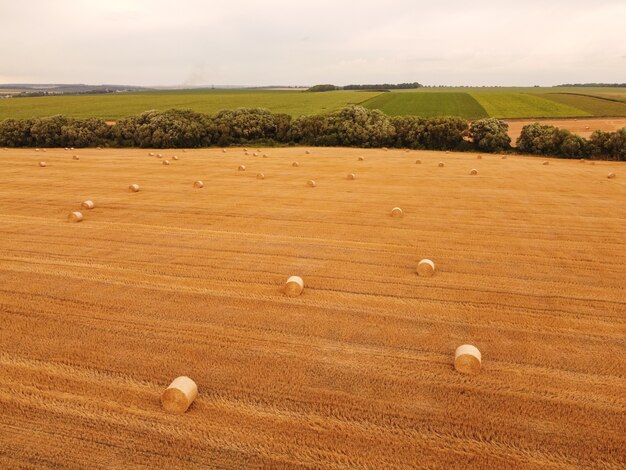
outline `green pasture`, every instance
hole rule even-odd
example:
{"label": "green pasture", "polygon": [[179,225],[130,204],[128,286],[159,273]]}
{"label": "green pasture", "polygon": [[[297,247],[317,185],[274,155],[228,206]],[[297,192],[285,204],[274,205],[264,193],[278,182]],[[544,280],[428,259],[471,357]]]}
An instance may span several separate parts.
{"label": "green pasture", "polygon": [[458,116],[469,119],[477,119],[489,116],[481,105],[468,93],[456,92],[424,93],[420,92],[404,93],[383,93],[363,103],[364,106],[370,109],[379,109],[389,115],[395,116],[400,115],[414,115],[423,117],[442,116]]}

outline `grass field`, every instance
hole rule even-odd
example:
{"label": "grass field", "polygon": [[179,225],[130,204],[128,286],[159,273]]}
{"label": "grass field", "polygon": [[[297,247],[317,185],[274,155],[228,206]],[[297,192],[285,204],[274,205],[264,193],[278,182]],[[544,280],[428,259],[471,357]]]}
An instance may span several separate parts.
{"label": "grass field", "polygon": [[489,116],[501,118],[514,118],[535,117],[540,118],[590,116],[591,113],[575,108],[571,106],[546,99],[541,95],[534,94],[506,93],[473,93],[472,95],[478,102],[485,109]]}
{"label": "grass field", "polygon": [[459,116],[469,119],[476,119],[489,117],[483,108],[473,97],[466,93],[457,92],[441,93],[426,93],[414,92],[412,93],[383,93],[363,103],[365,107],[372,109],[379,109],[389,115],[415,115],[423,117],[440,116]]}
{"label": "grass field", "polygon": [[[93,117],[114,120],[137,114],[150,109],[164,110],[174,108],[192,109],[196,111],[211,114],[223,109],[232,109],[240,107],[259,107],[293,116],[329,113],[350,104],[361,104],[371,109],[380,109],[390,115],[411,115],[426,116],[455,115],[470,119],[492,116],[502,118],[549,118],[603,116],[626,116],[626,104],[595,98],[604,96],[619,100],[624,89],[580,88],[427,88],[409,91],[377,92],[343,91],[316,93],[288,90],[183,90],[111,94],[107,95],[59,96],[0,99],[0,119],[40,117],[62,114],[78,118]],[[565,93],[577,93],[576,97]]]}
{"label": "grass field", "polygon": [[358,104],[380,94],[376,92],[342,91],[330,93],[307,93],[299,91],[218,90],[180,90],[173,91],[81,96],[53,96],[45,97],[0,99],[0,119],[40,117],[61,114],[77,118],[98,117],[109,120],[114,120],[133,115],[152,109],[164,110],[173,108],[190,109],[200,112],[211,114],[223,109],[232,109],[240,107],[255,107],[266,108],[277,113],[285,113],[295,116],[330,112],[350,104]]}
{"label": "grass field", "polygon": [[[469,154],[342,149],[262,149],[270,158],[244,156],[242,149],[188,151],[167,167],[143,150],[81,150],[77,162],[64,150],[0,150],[0,232],[3,240],[0,258],[0,467],[5,468],[378,468],[623,468],[625,464],[626,362],[626,251],[624,247],[626,191],[624,163],[553,160],[543,167],[542,158],[484,155],[481,161]],[[190,375],[199,386],[199,396],[184,416],[167,415],[160,409],[160,393],[178,375]],[[460,376],[452,366],[456,346],[473,343],[482,351],[483,369],[478,376]],[[288,275],[302,275],[307,288],[299,298],[286,298],[280,290]],[[81,224],[66,223],[66,216],[88,197],[97,204]],[[439,269],[433,278],[417,277],[414,267],[421,258],[431,258]],[[388,216],[393,206],[404,208],[404,219]],[[131,182],[142,186],[138,194],[126,191]],[[204,190],[191,187],[196,179],[204,180]],[[317,188],[305,185],[313,177]]]}
{"label": "grass field", "polygon": [[617,98],[606,99],[606,98],[577,94],[546,94],[541,97],[569,106],[582,110],[594,116],[626,116],[626,102],[621,102],[613,101]]}

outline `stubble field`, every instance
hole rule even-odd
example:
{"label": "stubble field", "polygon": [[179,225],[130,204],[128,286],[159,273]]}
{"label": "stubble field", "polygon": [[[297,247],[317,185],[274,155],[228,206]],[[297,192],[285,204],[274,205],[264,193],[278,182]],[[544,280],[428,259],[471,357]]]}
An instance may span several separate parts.
{"label": "stubble field", "polygon": [[[258,157],[235,148],[160,152],[172,162],[168,167],[146,150],[0,150],[0,411],[0,468],[126,468],[130,467],[449,468],[623,468],[626,464],[626,280],[626,175],[624,163],[568,161],[527,157],[428,152],[317,148],[262,149]],[[187,375],[197,382],[200,395],[183,416],[163,413],[159,394],[178,375]],[[454,348],[468,342],[482,351],[483,370],[474,377],[453,370]],[[303,277],[306,287],[301,297],[285,298],[281,287],[291,274]],[[68,223],[65,218],[87,198],[97,203],[81,223]],[[414,269],[421,258],[432,258],[439,271],[431,278],[418,277]],[[405,210],[403,219],[388,215],[395,205]],[[127,191],[132,182],[141,185],[138,194]],[[193,188],[194,180],[204,180],[204,189]]]}

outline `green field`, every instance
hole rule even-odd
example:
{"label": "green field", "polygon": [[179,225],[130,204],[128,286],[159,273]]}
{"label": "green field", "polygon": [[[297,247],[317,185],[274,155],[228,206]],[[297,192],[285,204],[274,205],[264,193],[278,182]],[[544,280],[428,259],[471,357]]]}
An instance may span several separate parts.
{"label": "green field", "polygon": [[351,104],[359,104],[379,94],[379,92],[341,91],[322,93],[307,93],[300,91],[230,90],[208,90],[185,90],[94,95],[56,96],[0,99],[0,119],[40,117],[62,114],[76,118],[97,117],[110,120],[115,120],[151,109],[164,110],[173,108],[190,109],[203,113],[212,114],[223,109],[232,109],[242,107],[253,107],[266,108],[277,113],[285,113],[294,116],[327,113]]}
{"label": "green field", "polygon": [[586,95],[576,94],[544,94],[543,97],[561,104],[571,106],[589,113],[594,116],[621,116],[626,115],[626,103],[619,101],[617,97],[612,98],[606,97]]}
{"label": "green field", "polygon": [[385,92],[341,91],[310,93],[294,90],[282,91],[241,89],[237,90],[207,89],[156,91],[94,95],[74,95],[0,99],[0,119],[42,117],[60,114],[78,118],[97,117],[109,120],[115,120],[153,109],[164,110],[173,108],[188,109],[211,114],[223,109],[232,109],[240,107],[258,107],[293,116],[329,113],[350,104],[360,104],[371,109],[379,109],[390,115],[411,115],[424,116],[455,115],[470,119],[486,117],[511,118],[549,118],[603,116],[626,116],[626,96],[626,90],[622,88],[563,88],[513,87],[499,88],[477,87],[442,87]]}
{"label": "green field", "polygon": [[412,93],[383,93],[363,103],[364,106],[370,109],[379,109],[389,115],[395,116],[400,115],[414,115],[423,117],[440,116],[460,116],[469,119],[488,117],[487,111],[468,93],[454,92],[426,93],[420,92]]}
{"label": "green field", "polygon": [[578,109],[568,105],[559,103],[545,98],[541,95],[535,94],[513,93],[474,93],[472,94],[490,116],[500,118],[524,118],[528,117],[539,118],[573,117],[582,116],[591,116],[591,113]]}

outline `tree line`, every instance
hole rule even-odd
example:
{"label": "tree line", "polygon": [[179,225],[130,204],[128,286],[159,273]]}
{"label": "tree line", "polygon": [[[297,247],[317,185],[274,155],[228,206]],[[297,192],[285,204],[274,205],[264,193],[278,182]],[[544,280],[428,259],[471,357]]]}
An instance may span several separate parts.
{"label": "tree line", "polygon": [[372,148],[378,147],[489,152],[517,152],[569,158],[583,158],[592,157],[626,161],[626,128],[613,132],[595,131],[589,140],[563,129],[537,123],[525,125],[514,149],[508,134],[508,124],[495,118],[487,118],[471,122],[459,117],[445,117],[389,116],[380,111],[352,105],[328,114],[294,117],[288,115],[273,113],[266,109],[248,108],[221,111],[212,116],[188,110],[147,111],[139,115],[122,119],[112,126],[99,118],[80,119],[58,116],[28,119],[6,119],[0,122],[0,147],[92,147],[191,148],[250,144],[269,145],[346,146]]}

